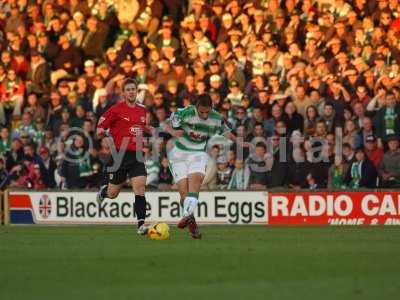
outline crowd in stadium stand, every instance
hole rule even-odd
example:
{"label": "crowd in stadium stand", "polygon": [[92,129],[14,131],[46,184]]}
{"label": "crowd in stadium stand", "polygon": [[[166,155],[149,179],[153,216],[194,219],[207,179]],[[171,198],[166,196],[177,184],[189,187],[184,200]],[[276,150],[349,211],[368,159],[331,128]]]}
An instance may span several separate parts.
{"label": "crowd in stadium stand", "polygon": [[[209,147],[210,158],[203,187],[209,189],[255,189],[290,188],[322,189],[396,188],[400,187],[400,5],[398,0],[280,0],[190,0],[0,0],[0,173],[1,187],[44,188],[96,188],[102,182],[104,168],[110,160],[110,144],[105,140],[97,140],[94,135],[97,119],[119,99],[122,81],[128,77],[135,78],[139,84],[139,97],[152,114],[152,124],[158,131],[163,143],[146,144],[144,148],[149,187],[163,189],[174,188],[165,153],[166,143],[171,137],[162,129],[171,112],[194,103],[197,95],[209,92],[215,108],[221,113],[238,139],[234,144],[221,139]],[[71,134],[71,128],[80,128],[82,135]]]}

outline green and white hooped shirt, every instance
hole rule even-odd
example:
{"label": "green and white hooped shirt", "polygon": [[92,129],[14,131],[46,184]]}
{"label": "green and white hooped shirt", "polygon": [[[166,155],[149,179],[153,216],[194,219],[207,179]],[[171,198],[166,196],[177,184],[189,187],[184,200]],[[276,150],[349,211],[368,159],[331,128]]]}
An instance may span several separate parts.
{"label": "green and white hooped shirt", "polygon": [[231,131],[224,121],[223,117],[219,113],[214,110],[211,110],[209,116],[206,120],[202,119],[198,116],[197,110],[195,106],[189,106],[183,109],[182,109],[171,115],[171,124],[174,129],[180,129],[184,130],[184,134],[180,137],[175,139],[174,144],[178,149],[186,151],[203,151],[206,149],[207,141],[212,137],[216,135],[226,135]]}

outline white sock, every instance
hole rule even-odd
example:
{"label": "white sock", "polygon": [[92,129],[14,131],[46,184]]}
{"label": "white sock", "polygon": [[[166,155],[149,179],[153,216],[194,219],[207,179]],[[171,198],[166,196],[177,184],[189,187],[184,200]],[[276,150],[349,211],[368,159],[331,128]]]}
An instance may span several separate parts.
{"label": "white sock", "polygon": [[198,198],[192,197],[188,197],[188,208],[187,212],[189,216],[190,215],[194,213],[197,207],[198,203]]}
{"label": "white sock", "polygon": [[187,197],[184,199],[183,206],[183,217],[185,217],[189,215],[188,211],[189,207],[189,203],[190,201],[189,197]]}

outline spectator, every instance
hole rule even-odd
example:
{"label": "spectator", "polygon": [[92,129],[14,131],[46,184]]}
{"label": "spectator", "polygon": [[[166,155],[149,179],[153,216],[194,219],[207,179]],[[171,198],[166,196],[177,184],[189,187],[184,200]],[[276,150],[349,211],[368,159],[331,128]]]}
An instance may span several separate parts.
{"label": "spectator", "polygon": [[[235,112],[236,113],[233,120],[232,121],[232,129],[235,130],[239,127],[237,126],[244,126],[246,130],[249,121],[246,115],[246,111],[242,106],[238,106]],[[261,119],[260,121],[262,121]]]}
{"label": "spectator", "polygon": [[45,60],[39,52],[34,49],[31,53],[31,62],[28,70],[27,79],[27,93],[33,93],[45,96],[50,90],[49,66]]}
{"label": "spectator", "polygon": [[35,145],[30,143],[29,143],[23,146],[23,157],[22,159],[29,162],[33,164],[37,164],[42,165],[43,161],[42,163],[41,157],[36,153]]}
{"label": "spectator", "polygon": [[317,121],[319,118],[319,116],[317,108],[315,106],[311,105],[312,106],[308,106],[306,110],[306,116],[304,120],[304,133],[306,137],[314,135]]}
{"label": "spectator", "polygon": [[316,190],[320,188],[321,187],[318,182],[315,175],[311,172],[306,176],[307,186],[306,188],[310,190]]}
{"label": "spectator", "polygon": [[129,0],[127,1],[116,1],[115,6],[115,8],[118,20],[123,28],[127,28],[132,22],[134,20],[138,13],[139,9],[139,1],[137,0]]}
{"label": "spectator", "polygon": [[36,130],[32,120],[32,116],[29,112],[25,112],[22,116],[22,123],[14,131],[14,137],[19,137],[23,135],[24,133],[28,135],[29,137],[33,137],[36,133]]}
{"label": "spectator", "polygon": [[374,135],[373,124],[371,118],[367,117],[364,117],[362,120],[362,125],[355,139],[355,147],[358,148],[365,144],[366,140],[366,137],[369,136]]}
{"label": "spectator", "polygon": [[4,155],[7,152],[11,150],[11,140],[8,128],[7,127],[3,127],[0,131],[0,155]]}
{"label": "spectator", "polygon": [[358,134],[356,126],[353,120],[347,120],[345,124],[343,141],[345,143],[349,143],[354,150],[356,145],[357,134]]}
{"label": "spectator", "polygon": [[81,56],[77,48],[71,44],[67,36],[64,35],[60,36],[57,44],[60,45],[60,55],[57,56],[54,61],[53,71],[50,76],[51,78],[51,82],[53,86],[57,85],[58,81],[63,78],[76,75],[78,73],[82,63]]}
{"label": "spectator", "polygon": [[54,139],[54,134],[51,128],[46,128],[45,133],[43,140],[43,146],[47,147],[49,150],[51,155],[53,156],[56,154],[57,150],[57,145],[58,147],[55,137]]}
{"label": "spectator", "polygon": [[368,159],[372,161],[376,169],[378,169],[384,155],[383,149],[377,147],[377,140],[375,136],[374,135],[370,135],[366,137],[365,144],[365,151],[368,158]]}
{"label": "spectator", "polygon": [[36,131],[35,132],[32,138],[32,140],[36,145],[40,146],[43,144],[44,140],[45,132],[45,128],[44,119],[39,117],[39,118],[36,119],[35,126]]}
{"label": "spectator", "polygon": [[147,37],[152,36],[156,31],[158,27],[162,15],[163,5],[160,0],[139,0],[139,9],[133,27],[137,31],[147,33]]}
{"label": "spectator", "polygon": [[[24,54],[23,51],[18,51],[14,53],[14,59],[12,65],[12,67],[15,71],[18,77],[19,77],[23,80],[25,80],[29,65],[29,63]],[[23,28],[25,27],[20,27]]]}
{"label": "spectator", "polygon": [[[54,61],[57,56],[58,55],[60,50],[58,45],[50,40],[48,35],[46,33],[40,32],[38,34],[38,43],[37,50],[48,64],[49,67],[52,67],[54,65]],[[31,61],[35,55],[32,54],[36,54],[34,48],[31,53]],[[31,67],[32,69],[32,65],[31,63]],[[28,77],[29,79],[29,74]]]}
{"label": "spectator", "polygon": [[400,157],[399,140],[397,136],[392,134],[387,136],[388,147],[389,149],[384,155],[379,167],[379,174],[382,179],[381,186],[385,188],[396,188],[400,187]]}
{"label": "spectator", "polygon": [[[9,69],[7,72],[7,76],[0,86],[0,99],[2,108],[0,109],[3,111],[11,110],[14,118],[18,118],[21,116],[22,108],[24,101],[25,84],[22,79],[18,77],[14,69]],[[5,116],[0,116],[0,121],[5,120]]]}
{"label": "spectator", "polygon": [[368,188],[375,188],[377,180],[377,172],[372,162],[368,158],[365,153],[364,149],[361,148],[356,150],[355,155],[355,161],[352,162],[349,168],[345,177],[344,181],[351,189]]}
{"label": "spectator", "polygon": [[245,172],[249,174],[249,189],[266,189],[268,182],[267,172],[271,170],[272,167],[271,158],[268,158],[268,164],[267,162],[266,151],[266,147],[264,143],[258,142],[255,146],[255,151],[246,161],[246,168],[249,168]]}
{"label": "spectator", "polygon": [[323,121],[325,124],[328,132],[333,133],[337,127],[342,127],[342,121],[343,123],[342,117],[336,114],[334,107],[332,103],[326,103],[324,106],[323,114],[321,116],[319,120]]}
{"label": "spectator", "polygon": [[232,144],[231,149],[236,155],[238,159],[245,160],[248,158],[250,149],[252,145],[250,144],[250,140],[246,135],[245,127],[242,125],[237,128],[235,133],[236,137],[236,140],[234,144]]}
{"label": "spectator", "polygon": [[32,183],[30,180],[29,174],[29,170],[26,164],[21,162],[13,167],[11,169],[9,174],[10,178],[10,187],[25,188],[32,188]]}
{"label": "spectator", "polygon": [[161,190],[167,190],[171,188],[173,183],[173,177],[170,170],[168,158],[164,155],[161,159],[161,161],[160,168],[158,176],[159,179],[158,184],[158,189]]}
{"label": "spectator", "polygon": [[295,94],[293,95],[294,99],[294,103],[297,108],[297,112],[303,117],[305,117],[306,113],[306,108],[311,105],[312,105],[310,98],[307,95],[305,89],[305,87],[301,85],[298,85],[295,89]]}
{"label": "spectator", "polygon": [[230,91],[227,96],[227,99],[229,99],[233,107],[235,108],[241,105],[241,104],[244,94],[240,91],[239,84],[236,80],[233,80],[229,82],[229,91]]}
{"label": "spectator", "polygon": [[41,177],[45,186],[51,188],[55,188],[56,186],[55,177],[55,173],[57,169],[57,165],[53,159],[50,155],[50,151],[49,150],[46,146],[43,146],[38,150],[42,163],[43,164],[39,165],[41,168]]}
{"label": "spectator", "polygon": [[231,176],[227,189],[230,190],[246,190],[248,187],[249,174],[246,173],[246,169],[244,166],[244,161],[240,159],[236,159],[235,162],[235,167],[231,175]]}
{"label": "spectator", "polygon": [[226,157],[223,155],[217,158],[217,185],[218,189],[227,189],[232,174],[232,170],[229,167],[228,161]]}
{"label": "spectator", "polygon": [[330,164],[330,160],[329,145],[327,139],[328,134],[326,124],[322,121],[318,121],[316,127],[315,134],[307,140],[305,141],[304,146],[306,153],[306,159],[310,164],[310,169],[309,173],[311,173],[313,178],[317,181],[317,186],[321,188],[327,186],[328,174]]}
{"label": "spectator", "polygon": [[283,116],[283,120],[287,127],[287,131],[286,134],[290,136],[291,135],[293,131],[297,130],[301,132],[303,132],[304,126],[304,121],[303,116],[296,111],[297,109],[296,105],[292,102],[288,102],[285,107],[284,109],[285,113]]}
{"label": "spectator", "polygon": [[36,164],[33,166],[33,170],[32,170],[29,175],[29,179],[31,182],[31,188],[35,190],[38,190],[43,189],[47,187],[45,183],[42,175],[40,165]]}
{"label": "spectator", "polygon": [[287,181],[289,187],[295,189],[306,188],[307,185],[306,178],[309,173],[311,166],[311,164],[307,161],[304,146],[301,141],[301,137],[299,134],[300,139],[298,141],[295,133],[291,138],[291,142],[293,146],[293,150],[292,157],[289,158],[288,172],[288,176]]}
{"label": "spectator", "polygon": [[271,113],[272,116],[266,120],[265,128],[267,135],[267,136],[271,136],[275,130],[275,125],[276,127],[277,122],[282,120],[283,116],[281,107],[280,107],[277,103],[272,106]]}
{"label": "spectator", "polygon": [[353,119],[358,130],[359,129],[362,127],[362,122],[365,117],[366,117],[365,110],[365,109],[361,102],[356,102],[355,104],[354,102],[353,109],[354,115],[352,119]]}
{"label": "spectator", "polygon": [[91,158],[88,152],[84,147],[84,138],[78,135],[73,139],[72,143],[67,149],[66,155],[62,162],[60,170],[61,181],[64,187],[68,189],[81,188],[85,188],[89,183],[90,176],[93,174]]}
{"label": "spectator", "polygon": [[61,127],[64,125],[68,127],[69,128],[71,124],[71,120],[70,113],[68,109],[69,108],[63,108],[61,113],[60,115],[60,119],[55,119],[52,125],[52,129],[54,133],[55,131],[56,136],[59,136],[61,131]]}
{"label": "spectator", "polygon": [[264,128],[262,124],[256,124],[253,131],[249,136],[248,134],[248,140],[251,141],[252,144],[255,145],[259,142],[265,142],[266,140],[266,134]]}
{"label": "spectator", "polygon": [[400,106],[397,102],[394,94],[389,92],[386,96],[386,105],[379,110],[376,117],[376,132],[379,139],[378,142],[380,146],[387,145],[389,135],[395,134],[396,136],[400,136]]}
{"label": "spectator", "polygon": [[352,100],[356,103],[359,103],[363,105],[363,107],[366,107],[370,101],[371,99],[365,86],[363,85],[359,85],[356,89],[356,96],[354,100]]}
{"label": "spectator", "polygon": [[6,152],[5,159],[6,157],[6,166],[7,170],[10,170],[22,160],[23,156],[23,145],[20,139],[16,138],[14,138],[11,143],[11,147],[10,151]]}
{"label": "spectator", "polygon": [[0,190],[2,190],[6,189],[9,183],[9,175],[6,168],[4,158],[2,157],[0,157]]}
{"label": "spectator", "polygon": [[27,102],[24,108],[24,113],[27,112],[31,115],[33,120],[42,119],[46,118],[46,112],[44,108],[39,102],[37,94],[33,93],[27,95]]}
{"label": "spectator", "polygon": [[[271,137],[271,150],[270,148],[272,166],[269,173],[270,177],[268,180],[269,182],[269,187],[278,187],[285,186],[287,182],[288,170],[288,165],[289,155],[286,151],[282,152],[282,150],[287,150],[287,146],[282,149],[281,148],[280,134],[276,133]],[[283,142],[287,143],[286,142],[286,138],[283,138]]]}
{"label": "spectator", "polygon": [[105,45],[107,34],[108,36],[109,29],[108,25],[104,23],[98,21],[97,17],[91,16],[87,21],[86,26],[87,30],[83,38],[81,47],[86,57],[92,59],[97,60],[101,58],[103,54],[103,49]]}
{"label": "spectator", "polygon": [[[110,102],[107,96],[107,92],[106,89],[99,89],[97,92],[96,96],[98,97],[98,104],[94,105],[94,109],[96,114],[96,118],[99,119],[103,113],[104,113],[111,107],[113,103]],[[93,102],[95,103],[96,101],[94,100]]]}
{"label": "spectator", "polygon": [[328,189],[333,190],[337,190],[345,188],[346,186],[344,182],[345,176],[346,174],[344,170],[344,165],[343,165],[341,156],[336,156],[335,159],[334,164],[330,167],[329,171],[328,184]]}
{"label": "spectator", "polygon": [[[257,105],[257,106],[254,107],[251,114],[251,118],[249,119],[247,127],[245,127],[245,131],[247,135],[248,134],[252,132],[257,124],[263,124],[264,129],[268,128],[267,127],[266,121],[262,113],[262,111],[261,107]],[[270,124],[272,125],[267,125],[272,127],[274,125]]]}
{"label": "spectator", "polygon": [[77,47],[80,47],[82,43],[84,34],[84,30],[81,28],[79,28],[77,23],[74,19],[70,19],[72,20],[69,20],[66,27],[67,29],[66,35],[73,45]]}

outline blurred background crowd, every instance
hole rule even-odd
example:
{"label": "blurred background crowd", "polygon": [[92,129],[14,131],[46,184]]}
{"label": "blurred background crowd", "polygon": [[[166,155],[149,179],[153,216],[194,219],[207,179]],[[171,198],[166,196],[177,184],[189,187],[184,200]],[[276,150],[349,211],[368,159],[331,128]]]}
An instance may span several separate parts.
{"label": "blurred background crowd", "polygon": [[[209,149],[210,158],[203,187],[211,189],[330,188],[334,189],[389,188],[400,187],[400,152],[399,147],[400,125],[400,5],[398,0],[258,0],[250,1],[228,0],[36,0],[0,0],[0,187],[10,186],[36,189],[60,187],[69,189],[98,187],[103,179],[102,171],[110,158],[110,146],[106,140],[95,140],[94,131],[98,118],[119,99],[123,80],[131,76],[139,82],[139,97],[152,114],[152,126],[158,128],[162,142],[155,147],[145,146],[149,188],[174,189],[165,153],[165,143],[171,138],[162,129],[171,112],[191,104],[199,94],[210,93],[215,109],[220,112],[239,139],[236,143],[213,144]],[[71,134],[71,128],[80,128],[81,135]]]}

